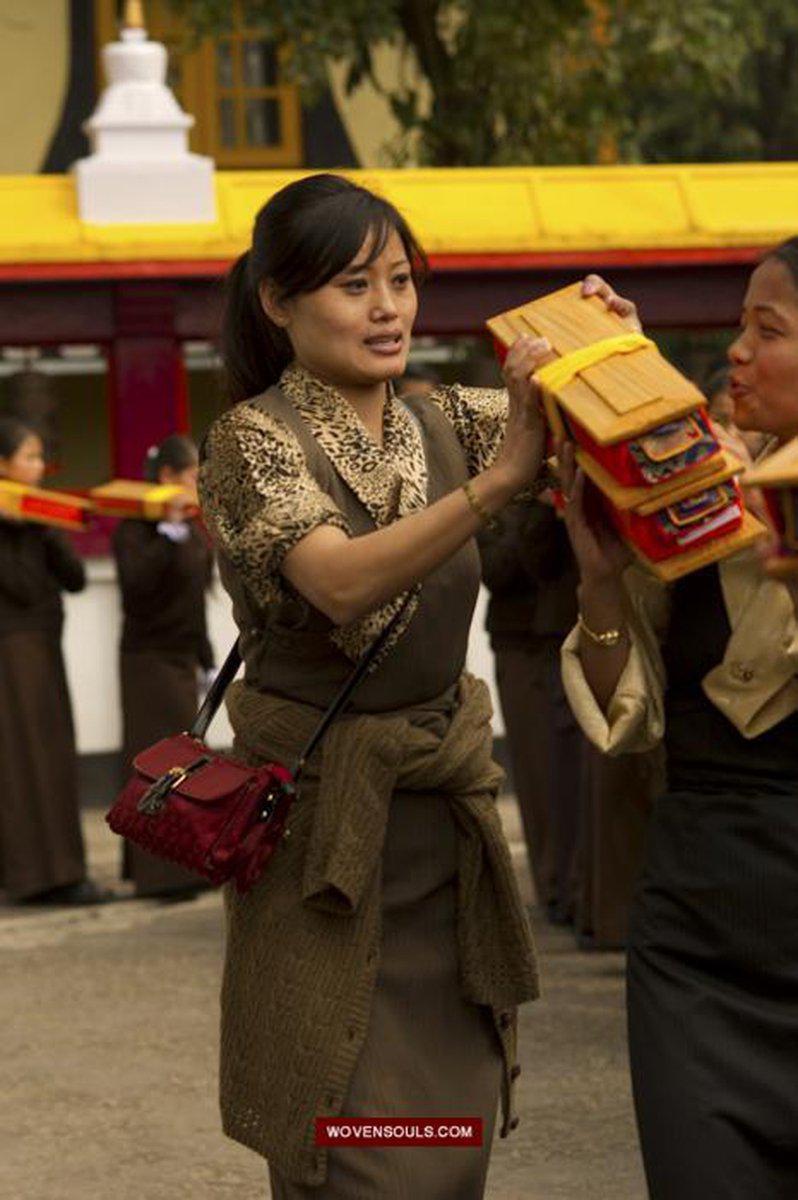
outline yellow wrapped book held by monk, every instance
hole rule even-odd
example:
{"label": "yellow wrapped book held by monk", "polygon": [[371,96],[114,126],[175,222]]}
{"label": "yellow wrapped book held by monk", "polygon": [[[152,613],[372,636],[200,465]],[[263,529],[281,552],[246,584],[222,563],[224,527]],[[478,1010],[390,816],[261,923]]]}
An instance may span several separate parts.
{"label": "yellow wrapped book held by monk", "polygon": [[198,508],[195,495],[188,493],[185,488],[175,485],[117,479],[105,484],[91,489],[89,494],[94,511],[103,516],[122,518],[134,518],[156,521],[164,520],[172,506],[179,502],[184,501],[184,516],[196,515]]}
{"label": "yellow wrapped book held by monk", "polygon": [[78,532],[84,531],[88,527],[91,511],[91,504],[82,497],[68,493],[34,487],[6,479],[0,479],[0,515]]}
{"label": "yellow wrapped book held by monk", "polygon": [[643,562],[660,578],[669,581],[744,547],[765,530],[746,509],[736,477],[744,464],[718,443],[700,391],[661,355],[653,340],[632,330],[597,297],[583,297],[578,283],[490,319],[487,323],[501,356],[522,333],[547,338],[556,357],[536,373],[553,439],[571,439],[576,445],[576,460],[601,493],[610,519]]}

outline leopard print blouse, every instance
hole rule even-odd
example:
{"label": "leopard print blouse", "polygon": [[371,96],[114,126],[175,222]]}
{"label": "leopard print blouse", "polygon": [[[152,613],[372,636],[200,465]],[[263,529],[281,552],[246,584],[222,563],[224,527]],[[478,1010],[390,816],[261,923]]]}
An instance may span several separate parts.
{"label": "leopard print blouse", "polygon": [[[329,524],[352,536],[348,519],[312,475],[297,437],[285,424],[249,400],[236,405],[215,422],[208,435],[199,481],[203,512],[213,536],[242,579],[257,607],[266,610],[296,595],[280,572],[286,553],[316,527]],[[282,375],[279,386],[306,422],[336,471],[359,499],[378,528],[427,507],[427,468],[420,427],[408,408],[390,394],[385,405],[382,447],[373,440],[351,406],[336,389],[293,362]],[[491,464],[499,448],[506,419],[508,394],[501,390],[469,388],[456,385],[438,388],[430,397],[450,421],[463,448],[470,474],[477,474]],[[348,627],[332,629],[330,638],[349,658],[357,659],[394,614],[405,597],[399,596]],[[415,605],[412,599],[395,636],[399,636],[412,618]]]}

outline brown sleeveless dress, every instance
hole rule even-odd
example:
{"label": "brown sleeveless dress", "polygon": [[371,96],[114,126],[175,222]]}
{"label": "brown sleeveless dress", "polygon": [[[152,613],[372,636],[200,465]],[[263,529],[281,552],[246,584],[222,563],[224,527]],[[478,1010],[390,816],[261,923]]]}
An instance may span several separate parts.
{"label": "brown sleeveless dress", "polygon": [[[479,1200],[483,1195],[502,1072],[500,1047],[488,1010],[467,1002],[461,994],[455,927],[457,876],[455,821],[445,797],[394,794],[382,862],[382,938],[380,966],[366,1039],[348,1086],[341,1117],[483,1117],[484,1136],[482,1148],[343,1148],[329,1151],[327,1179],[320,1187],[299,1184],[271,1171],[272,1196],[277,1200]],[[471,540],[423,582],[412,621],[382,663],[356,694],[354,710],[373,714],[414,706],[431,729],[444,720],[465,662],[470,623],[479,585],[480,564],[475,543]],[[351,661],[330,641],[331,622],[298,598],[272,607],[267,624],[231,560],[222,551],[219,564],[241,631],[247,683],[257,689],[324,707],[351,670]],[[344,515],[354,536],[370,532],[377,526],[362,502],[344,481],[287,397],[274,389],[254,402],[290,429],[301,446],[311,475]],[[409,404],[423,436],[429,504],[461,485],[468,476],[467,460],[451,424],[435,403],[423,400]]]}

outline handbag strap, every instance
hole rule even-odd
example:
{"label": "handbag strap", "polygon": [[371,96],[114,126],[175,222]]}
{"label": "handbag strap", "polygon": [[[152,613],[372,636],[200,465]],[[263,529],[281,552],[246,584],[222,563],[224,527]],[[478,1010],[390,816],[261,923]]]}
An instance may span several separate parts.
{"label": "handbag strap", "polygon": [[[343,712],[363,678],[399,623],[414,593],[411,588],[398,610],[357,662],[353,670],[322,716],[312,735],[299,755],[292,773],[296,782],[299,778],[307,761],[336,717]],[[237,673],[242,661],[237,639],[205,697],[205,699],[187,733],[192,737],[202,741],[210,724],[221,704],[227,689]]]}
{"label": "handbag strap", "polygon": [[201,706],[188,731],[188,735],[198,740],[203,740],[210,724],[219,709],[227,689],[235,677],[242,662],[239,646],[239,641],[237,638],[228,655],[210,687]]}

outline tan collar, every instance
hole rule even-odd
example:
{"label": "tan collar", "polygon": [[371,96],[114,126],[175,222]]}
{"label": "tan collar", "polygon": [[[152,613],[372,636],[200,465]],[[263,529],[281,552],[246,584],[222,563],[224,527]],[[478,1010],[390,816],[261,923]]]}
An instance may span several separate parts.
{"label": "tan collar", "polygon": [[421,432],[409,410],[388,389],[383,416],[383,445],[379,446],[370,435],[353,407],[335,387],[320,380],[294,361],[283,373],[279,385],[312,430],[313,434],[340,475],[364,505],[378,526],[385,526],[400,517],[424,508],[427,503],[427,469]]}

